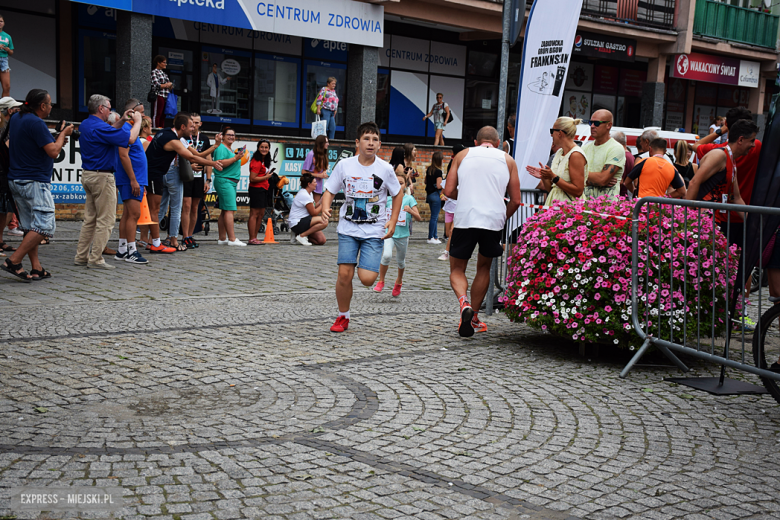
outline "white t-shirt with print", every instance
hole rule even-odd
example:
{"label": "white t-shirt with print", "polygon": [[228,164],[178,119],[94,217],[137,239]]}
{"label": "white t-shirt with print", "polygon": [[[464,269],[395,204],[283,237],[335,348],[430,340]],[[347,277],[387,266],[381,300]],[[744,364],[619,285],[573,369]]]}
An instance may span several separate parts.
{"label": "white t-shirt with print", "polygon": [[345,201],[340,210],[338,233],[358,238],[383,238],[386,232],[385,227],[387,221],[386,208],[387,197],[397,195],[400,190],[400,185],[392,168],[388,163],[378,158],[369,166],[360,165],[358,155],[350,158],[339,161],[326,183],[324,188],[334,195],[343,189],[345,196]]}
{"label": "white t-shirt with print", "polygon": [[305,189],[300,189],[294,198],[292,206],[288,218],[288,223],[290,227],[294,227],[296,225],[303,219],[310,215],[308,209],[305,207],[310,203],[314,203],[313,196]]}

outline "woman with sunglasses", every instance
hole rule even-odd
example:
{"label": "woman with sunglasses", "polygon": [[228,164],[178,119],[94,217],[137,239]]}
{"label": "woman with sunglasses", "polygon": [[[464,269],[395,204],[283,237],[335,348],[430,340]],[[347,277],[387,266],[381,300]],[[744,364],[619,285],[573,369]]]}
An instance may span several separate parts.
{"label": "woman with sunglasses", "polygon": [[527,166],[527,171],[533,176],[541,180],[545,191],[549,192],[544,205],[548,207],[555,201],[571,202],[583,198],[584,190],[588,175],[587,160],[583,151],[574,141],[577,125],[581,123],[581,119],[573,119],[565,116],[557,119],[550,130],[553,140],[553,146],[558,149],[549,168],[539,163],[539,167]]}

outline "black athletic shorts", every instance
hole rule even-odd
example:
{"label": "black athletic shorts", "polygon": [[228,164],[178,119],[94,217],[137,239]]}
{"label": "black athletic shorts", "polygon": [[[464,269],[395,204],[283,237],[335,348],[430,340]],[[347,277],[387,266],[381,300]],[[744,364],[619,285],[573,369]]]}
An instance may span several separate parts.
{"label": "black athletic shorts", "polygon": [[273,204],[269,190],[262,188],[249,186],[248,191],[250,200],[249,204],[250,208],[265,208],[272,207]]}
{"label": "black athletic shorts", "polygon": [[299,235],[308,230],[311,226],[312,215],[305,217],[299,221],[296,225],[291,228],[291,231],[298,235]]}
{"label": "black athletic shorts", "polygon": [[149,194],[163,196],[163,191],[164,185],[163,178],[155,179],[149,178],[148,181],[147,192],[148,190]]}
{"label": "black athletic shorts", "polygon": [[479,228],[453,228],[450,249],[450,256],[459,259],[467,260],[470,259],[477,244],[479,245],[479,254],[485,257],[491,258],[500,257],[503,253],[502,240],[503,230],[490,230]]}
{"label": "black athletic shorts", "polygon": [[183,197],[197,198],[199,199],[204,198],[204,177],[199,177],[201,178],[196,178],[192,181],[183,183]]}

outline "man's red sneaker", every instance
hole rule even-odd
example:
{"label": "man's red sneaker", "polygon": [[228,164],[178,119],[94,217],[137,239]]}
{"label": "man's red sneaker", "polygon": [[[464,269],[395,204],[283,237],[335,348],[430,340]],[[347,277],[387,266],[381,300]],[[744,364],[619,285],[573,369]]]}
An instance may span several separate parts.
{"label": "man's red sneaker", "polygon": [[458,328],[459,335],[462,337],[469,337],[473,336],[475,331],[471,323],[474,314],[472,308],[469,304],[465,304],[461,306],[461,319]]}
{"label": "man's red sneaker", "polygon": [[472,319],[471,321],[471,325],[475,332],[486,332],[487,330],[487,325],[479,320],[476,314],[475,314]]}
{"label": "man's red sneaker", "polygon": [[161,244],[160,246],[154,246],[152,245],[149,249],[151,253],[160,254],[160,253],[167,254],[171,254],[177,251],[173,248],[172,247],[168,247]]}
{"label": "man's red sneaker", "polygon": [[329,330],[332,332],[343,332],[347,330],[349,323],[349,319],[342,316],[339,316]]}

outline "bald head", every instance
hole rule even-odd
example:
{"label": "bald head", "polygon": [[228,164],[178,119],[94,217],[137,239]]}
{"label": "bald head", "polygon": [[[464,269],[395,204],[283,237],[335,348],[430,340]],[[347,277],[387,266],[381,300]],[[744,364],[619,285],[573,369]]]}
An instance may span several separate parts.
{"label": "bald head", "polygon": [[594,112],[591,117],[590,124],[591,135],[594,139],[596,145],[601,145],[610,139],[610,131],[612,127],[613,120],[613,116],[611,112],[605,109],[601,109]]}
{"label": "bald head", "polygon": [[498,148],[500,140],[497,130],[491,126],[485,126],[478,131],[476,138],[476,144],[480,145],[487,142],[492,144]]}
{"label": "bald head", "polygon": [[593,120],[606,121],[613,124],[613,114],[609,110],[602,109],[595,111],[592,115],[591,119]]}

